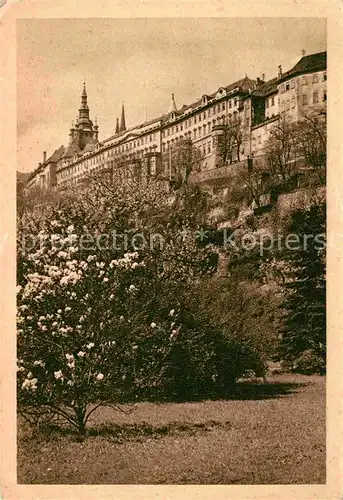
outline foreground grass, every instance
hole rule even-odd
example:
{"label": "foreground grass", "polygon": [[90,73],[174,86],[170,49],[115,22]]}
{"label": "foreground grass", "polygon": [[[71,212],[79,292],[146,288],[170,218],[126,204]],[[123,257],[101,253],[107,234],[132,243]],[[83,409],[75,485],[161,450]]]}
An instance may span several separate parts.
{"label": "foreground grass", "polygon": [[244,386],[234,400],[205,401],[192,403],[167,403],[163,404],[141,403],[135,412],[129,415],[115,413],[107,408],[100,409],[93,422],[89,437],[82,443],[76,441],[72,433],[52,431],[48,435],[30,436],[21,422],[18,431],[18,483],[75,484],[237,484],[314,484],[325,483],[325,378],[287,375],[279,375],[271,378],[266,386]]}

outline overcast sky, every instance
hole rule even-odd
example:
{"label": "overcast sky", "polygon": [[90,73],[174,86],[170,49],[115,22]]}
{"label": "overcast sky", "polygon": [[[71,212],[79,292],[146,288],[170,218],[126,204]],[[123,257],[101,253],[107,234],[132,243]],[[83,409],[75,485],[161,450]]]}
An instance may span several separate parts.
{"label": "overcast sky", "polygon": [[125,104],[127,128],[145,121],[146,114],[149,120],[167,112],[172,91],[178,107],[192,102],[205,93],[210,93],[247,75],[252,79],[265,73],[267,79],[277,76],[277,67],[280,63],[284,71],[290,69],[301,57],[302,48],[309,54],[326,50],[326,23],[324,19],[306,18],[248,18],[174,19],[71,19],[19,20],[18,25],[17,61],[18,73],[18,168],[21,172],[32,171],[42,159],[44,149],[50,155],[62,144],[67,145],[71,123],[77,117],[83,81],[86,81],[91,120],[98,119],[100,141],[114,134],[116,119],[120,114],[122,100]]}

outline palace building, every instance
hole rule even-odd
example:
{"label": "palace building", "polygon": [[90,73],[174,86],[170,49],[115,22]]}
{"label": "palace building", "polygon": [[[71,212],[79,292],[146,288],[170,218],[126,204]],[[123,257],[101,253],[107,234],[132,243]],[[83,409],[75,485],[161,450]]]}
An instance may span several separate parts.
{"label": "palace building", "polygon": [[98,137],[99,133],[97,122],[93,123],[90,118],[85,84],[82,93],[78,117],[71,127],[67,147],[61,146],[48,159],[45,152],[42,161],[31,175],[26,185],[26,190],[36,187],[43,189],[64,189],[81,182],[92,175],[108,169],[126,171],[140,179],[148,179],[152,177],[170,178],[171,173],[164,160],[182,139],[190,139],[194,145],[202,154],[202,171],[199,180],[206,182],[219,175],[218,162],[218,138],[227,124],[239,124],[242,134],[242,141],[239,157],[231,159],[230,163],[264,155],[264,148],[273,127],[281,117],[286,116],[291,120],[297,122],[310,112],[323,110],[326,106],[327,93],[326,86],[326,52],[308,55],[303,54],[295,66],[284,73],[279,65],[275,78],[268,81],[263,78],[251,79],[246,76],[209,94],[203,94],[201,98],[191,104],[178,108],[173,93],[168,112],[154,119],[126,129],[124,104],[122,104],[121,123],[116,119],[115,133],[110,137],[100,142]]}

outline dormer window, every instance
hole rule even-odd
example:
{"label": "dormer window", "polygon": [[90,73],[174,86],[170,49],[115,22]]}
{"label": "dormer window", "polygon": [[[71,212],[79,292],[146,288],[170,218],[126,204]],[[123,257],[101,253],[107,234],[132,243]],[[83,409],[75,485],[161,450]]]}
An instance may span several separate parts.
{"label": "dormer window", "polygon": [[226,92],[224,88],[219,88],[217,92],[217,97],[219,98],[224,96],[225,94],[226,96]]}
{"label": "dormer window", "polygon": [[208,100],[207,96],[205,95],[203,95],[202,99],[202,103],[203,105],[207,104]]}
{"label": "dormer window", "polygon": [[175,112],[171,112],[171,119],[175,119]]}

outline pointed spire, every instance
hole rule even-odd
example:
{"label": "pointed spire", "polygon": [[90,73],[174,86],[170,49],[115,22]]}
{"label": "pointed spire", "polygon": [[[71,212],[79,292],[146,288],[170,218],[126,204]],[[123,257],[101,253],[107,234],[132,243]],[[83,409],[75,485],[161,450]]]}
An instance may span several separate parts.
{"label": "pointed spire", "polygon": [[169,110],[168,112],[170,113],[174,111],[175,113],[177,110],[177,109],[174,97],[174,93],[172,93],[170,105]]}
{"label": "pointed spire", "polygon": [[126,130],[125,118],[124,103],[122,103],[122,108],[121,119],[120,130],[121,132]]}
{"label": "pointed spire", "polygon": [[83,86],[83,90],[81,96],[81,105],[80,109],[88,109],[87,99],[86,84],[84,81]]}
{"label": "pointed spire", "polygon": [[117,135],[120,131],[119,124],[119,120],[117,117],[116,122],[116,127],[115,132]]}

